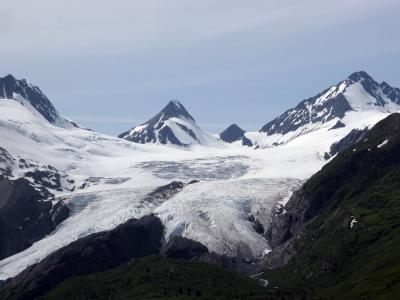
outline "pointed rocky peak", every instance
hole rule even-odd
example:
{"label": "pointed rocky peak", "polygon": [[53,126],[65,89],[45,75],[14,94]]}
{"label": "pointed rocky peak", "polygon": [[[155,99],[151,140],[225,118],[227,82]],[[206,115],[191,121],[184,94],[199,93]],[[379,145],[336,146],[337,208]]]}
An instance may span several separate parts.
{"label": "pointed rocky peak", "polygon": [[249,146],[249,147],[253,146],[253,144],[245,135],[246,131],[242,129],[236,124],[232,124],[219,135],[221,140],[228,143],[232,143],[234,142],[241,141],[242,145]]}
{"label": "pointed rocky peak", "polygon": [[220,134],[220,139],[226,142],[231,143],[239,140],[244,136],[245,132],[244,130],[240,128],[237,124],[232,124]]}
{"label": "pointed rocky peak", "polygon": [[344,81],[347,89],[352,85],[355,84],[360,84],[367,93],[371,95],[378,100],[377,105],[384,105],[384,101],[380,101],[379,96],[381,95],[378,95],[381,87],[379,83],[374,80],[371,76],[364,71],[360,71],[352,74]]}
{"label": "pointed rocky peak", "polygon": [[41,115],[48,121],[54,125],[61,127],[72,125],[61,117],[50,101],[42,92],[38,87],[31,84],[25,79],[18,80],[12,75],[10,74],[2,78],[0,76],[0,99],[12,99],[17,101],[21,103],[22,105],[32,107],[32,110],[37,112]]}
{"label": "pointed rocky peak", "polygon": [[3,79],[9,81],[17,81],[17,79],[11,74],[6,75]]}
{"label": "pointed rocky peak", "polygon": [[9,74],[2,78],[0,76],[0,97],[2,98],[13,99],[14,95],[13,93],[18,94],[25,98],[27,97],[28,90],[31,90],[43,97],[45,97],[45,95],[41,92],[39,88],[30,84],[26,79],[21,79],[19,80],[15,78],[12,74]]}
{"label": "pointed rocky peak", "polygon": [[158,114],[146,122],[127,131],[119,135],[120,138],[123,138],[133,142],[145,144],[147,143],[166,144],[181,146],[189,146],[195,144],[200,144],[205,145],[218,143],[217,138],[202,131],[196,123],[194,119],[180,102],[176,100],[173,100],[168,103]]}
{"label": "pointed rocky peak", "polygon": [[278,134],[284,135],[290,132],[296,132],[300,135],[319,128],[322,125],[331,121],[336,122],[343,119],[348,112],[353,111],[367,111],[394,112],[400,110],[400,90],[392,87],[385,83],[379,84],[369,75],[364,71],[354,72],[344,80],[334,85],[315,96],[302,101],[295,107],[287,111],[262,127],[261,132],[265,132],[269,135]]}
{"label": "pointed rocky peak", "polygon": [[399,104],[400,104],[400,89],[398,88],[394,88],[384,81],[381,83],[380,84],[380,88],[383,94],[393,102]]}
{"label": "pointed rocky peak", "polygon": [[146,122],[140,125],[140,127],[146,126],[151,127],[157,127],[158,130],[164,123],[166,121],[170,119],[175,118],[195,124],[195,120],[194,119],[180,102],[176,100],[171,100],[159,113]]}
{"label": "pointed rocky peak", "polygon": [[363,71],[359,71],[351,74],[347,79],[348,79],[354,82],[368,81],[375,82],[374,80],[367,72]]}
{"label": "pointed rocky peak", "polygon": [[366,93],[374,99],[367,104],[374,106],[385,107],[392,102],[396,104],[400,104],[400,89],[391,87],[388,83],[384,82],[380,83],[376,82],[373,78],[364,71],[360,71],[352,74],[345,80],[347,84],[347,89],[349,89],[352,84],[360,84]]}
{"label": "pointed rocky peak", "polygon": [[193,122],[195,122],[194,118],[190,115],[184,106],[177,100],[171,100],[162,110],[160,113],[164,114],[165,119],[166,118],[174,118],[172,117],[179,118],[184,118]]}

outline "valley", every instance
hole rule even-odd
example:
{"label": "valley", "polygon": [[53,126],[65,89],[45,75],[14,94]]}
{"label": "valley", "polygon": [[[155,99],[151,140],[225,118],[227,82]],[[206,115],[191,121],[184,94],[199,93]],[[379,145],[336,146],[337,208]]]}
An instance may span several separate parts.
{"label": "valley", "polygon": [[[231,126],[222,136],[204,132],[180,102],[172,101],[149,121],[115,137],[95,132],[61,117],[49,101],[43,101],[40,112],[32,105],[27,90],[41,91],[26,82],[7,77],[3,83],[5,99],[0,99],[0,126],[1,154],[0,167],[3,176],[12,182],[21,178],[28,181],[30,186],[45,195],[37,201],[51,203],[50,217],[54,218],[54,210],[61,205],[68,209],[61,222],[53,222],[55,228],[47,228],[41,236],[35,236],[22,250],[0,260],[0,280],[10,279],[38,264],[77,241],[110,231],[127,222],[152,215],[159,219],[163,227],[162,240],[163,247],[177,236],[204,245],[212,256],[204,259],[212,261],[236,260],[252,265],[256,271],[280,250],[272,242],[270,229],[276,216],[286,212],[286,204],[310,177],[361,139],[354,131],[367,133],[375,124],[400,108],[400,90],[378,84],[364,72],[358,72],[320,94],[301,103],[266,125],[258,132],[246,132],[237,126]],[[38,221],[23,217],[24,211],[18,211],[21,221],[14,229],[29,234],[28,225]],[[41,92],[36,97],[47,99]],[[25,97],[17,93],[21,88]],[[247,275],[257,275],[250,270]]]}

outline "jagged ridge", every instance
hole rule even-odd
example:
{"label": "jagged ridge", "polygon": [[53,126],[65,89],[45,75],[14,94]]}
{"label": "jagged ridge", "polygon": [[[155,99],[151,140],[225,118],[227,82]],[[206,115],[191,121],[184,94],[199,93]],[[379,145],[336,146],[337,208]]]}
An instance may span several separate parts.
{"label": "jagged ridge", "polygon": [[25,79],[19,80],[10,74],[0,79],[0,98],[7,99],[11,99],[15,100],[19,102],[24,106],[29,105],[37,112],[42,116],[48,121],[54,125],[62,127],[78,126],[74,123],[66,120],[59,114],[50,101],[38,87],[31,84]]}
{"label": "jagged ridge", "polygon": [[344,80],[315,96],[302,101],[294,108],[288,110],[284,113],[262,127],[260,131],[269,134],[267,135],[279,134],[283,135],[297,130],[305,125],[317,123],[325,123],[334,119],[342,119],[346,112],[354,110],[359,111],[370,109],[376,109],[391,112],[396,112],[400,107],[400,89],[391,87],[387,82],[378,83],[364,71],[360,71],[352,74]]}

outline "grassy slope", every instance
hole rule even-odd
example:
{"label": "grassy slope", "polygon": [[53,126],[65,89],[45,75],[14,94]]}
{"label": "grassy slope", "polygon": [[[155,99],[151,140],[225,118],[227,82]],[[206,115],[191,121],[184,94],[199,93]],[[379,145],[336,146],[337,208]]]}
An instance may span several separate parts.
{"label": "grassy slope", "polygon": [[147,257],[124,265],[113,270],[90,275],[71,278],[60,285],[41,299],[142,299],[226,299],[274,299],[265,296],[269,294],[256,280],[249,279],[230,271],[224,270],[218,267],[204,263],[169,259],[158,257]]}
{"label": "grassy slope", "polygon": [[[325,203],[319,215],[308,224],[298,246],[300,252],[293,262],[285,267],[265,274],[273,283],[289,291],[305,292],[309,298],[338,299],[400,299],[400,115],[394,115],[379,123],[370,133],[367,141],[362,142],[341,154],[308,181],[305,187],[306,194],[310,199],[321,200]],[[351,216],[355,217],[357,221],[353,228],[349,228]],[[376,147],[388,138],[390,142],[381,148]]]}

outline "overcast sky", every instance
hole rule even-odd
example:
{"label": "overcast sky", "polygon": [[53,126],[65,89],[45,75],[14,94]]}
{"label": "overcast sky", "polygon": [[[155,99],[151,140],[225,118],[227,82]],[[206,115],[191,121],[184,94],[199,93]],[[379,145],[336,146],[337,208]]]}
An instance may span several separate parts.
{"label": "overcast sky", "polygon": [[171,99],[179,99],[203,128],[218,133],[234,121],[247,130],[258,130],[268,121],[305,98],[310,97],[358,70],[365,70],[378,81],[384,80],[394,86],[400,87],[400,0],[298,0],[288,1],[248,0],[62,0],[0,0],[0,76],[11,73],[18,78],[25,78],[41,88],[61,113],[82,124],[95,130],[115,135],[146,120],[157,112]]}

